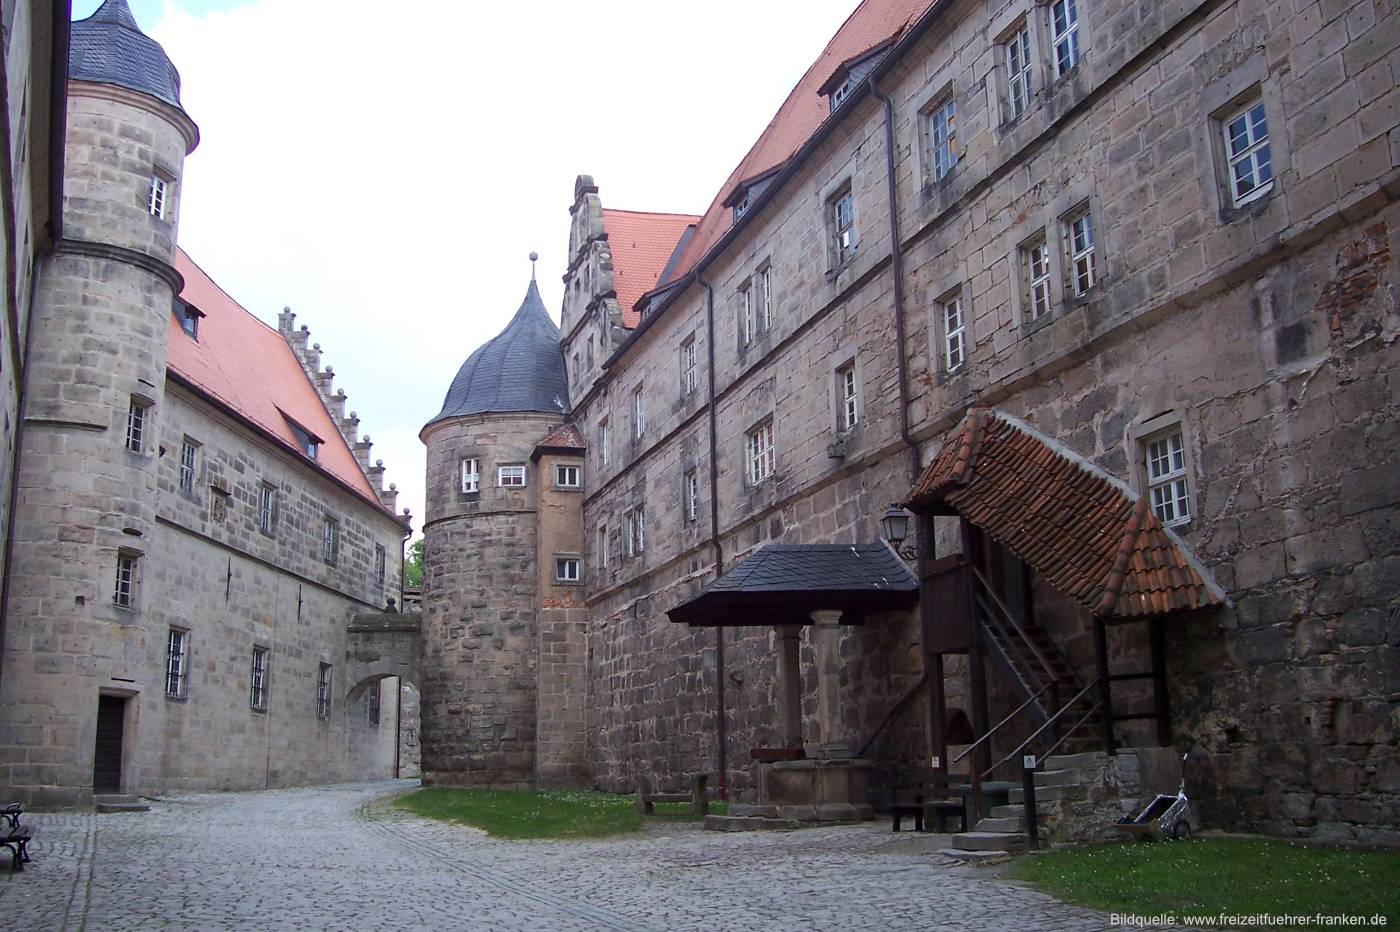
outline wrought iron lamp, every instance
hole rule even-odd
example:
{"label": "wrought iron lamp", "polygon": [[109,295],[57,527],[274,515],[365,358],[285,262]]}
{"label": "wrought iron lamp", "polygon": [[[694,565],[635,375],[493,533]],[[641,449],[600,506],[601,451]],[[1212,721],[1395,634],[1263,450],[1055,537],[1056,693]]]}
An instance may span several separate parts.
{"label": "wrought iron lamp", "polygon": [[891,507],[881,519],[885,537],[897,551],[907,538],[911,515],[896,503],[892,503]]}

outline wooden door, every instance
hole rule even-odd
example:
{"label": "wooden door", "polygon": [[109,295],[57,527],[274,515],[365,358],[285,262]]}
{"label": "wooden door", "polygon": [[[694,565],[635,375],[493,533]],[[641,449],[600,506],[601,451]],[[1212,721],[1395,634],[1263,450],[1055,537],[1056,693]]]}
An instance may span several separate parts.
{"label": "wooden door", "polygon": [[126,699],[122,697],[99,695],[93,779],[93,792],[119,792],[121,788],[121,775]]}

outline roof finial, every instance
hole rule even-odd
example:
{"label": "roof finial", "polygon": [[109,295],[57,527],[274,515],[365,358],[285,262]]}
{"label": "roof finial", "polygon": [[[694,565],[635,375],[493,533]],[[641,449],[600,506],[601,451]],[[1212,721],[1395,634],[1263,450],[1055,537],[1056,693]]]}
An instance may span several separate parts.
{"label": "roof finial", "polygon": [[529,258],[532,264],[532,281],[536,281],[535,268],[535,264],[538,259],[538,253],[533,251],[529,254]]}

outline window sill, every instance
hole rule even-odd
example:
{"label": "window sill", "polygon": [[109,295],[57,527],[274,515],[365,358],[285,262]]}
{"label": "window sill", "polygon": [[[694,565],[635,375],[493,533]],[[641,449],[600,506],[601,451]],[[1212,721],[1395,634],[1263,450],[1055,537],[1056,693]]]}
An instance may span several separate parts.
{"label": "window sill", "polygon": [[250,708],[250,712],[265,715],[267,714],[268,710],[266,707],[260,707],[252,706]]}
{"label": "window sill", "polygon": [[1220,219],[1223,224],[1230,224],[1242,220],[1255,218],[1266,211],[1273,201],[1278,190],[1277,183],[1271,183],[1269,188],[1241,204],[1234,206],[1223,207],[1220,212]]}
{"label": "window sill", "polygon": [[176,695],[164,694],[165,701],[182,704],[187,703],[189,698],[187,695],[174,696]]}

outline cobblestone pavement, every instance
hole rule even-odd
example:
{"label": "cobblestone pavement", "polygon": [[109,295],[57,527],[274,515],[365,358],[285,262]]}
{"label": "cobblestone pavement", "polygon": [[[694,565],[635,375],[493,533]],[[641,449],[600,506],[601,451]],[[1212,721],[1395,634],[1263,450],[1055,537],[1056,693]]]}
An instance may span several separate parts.
{"label": "cobblestone pavement", "polygon": [[942,844],[937,837],[890,833],[887,823],[786,832],[730,834],[704,832],[694,823],[664,823],[639,836],[596,841],[499,841],[469,829],[421,819],[389,807],[387,797],[408,787],[405,782],[191,796],[155,802],[141,814],[36,813],[33,862],[19,875],[0,868],[0,930],[79,932],[166,930],[173,932],[279,932],[285,930],[520,932],[723,930],[902,930],[969,929],[981,932],[1107,929],[1108,916],[1065,905],[979,869],[952,865],[931,853]]}

